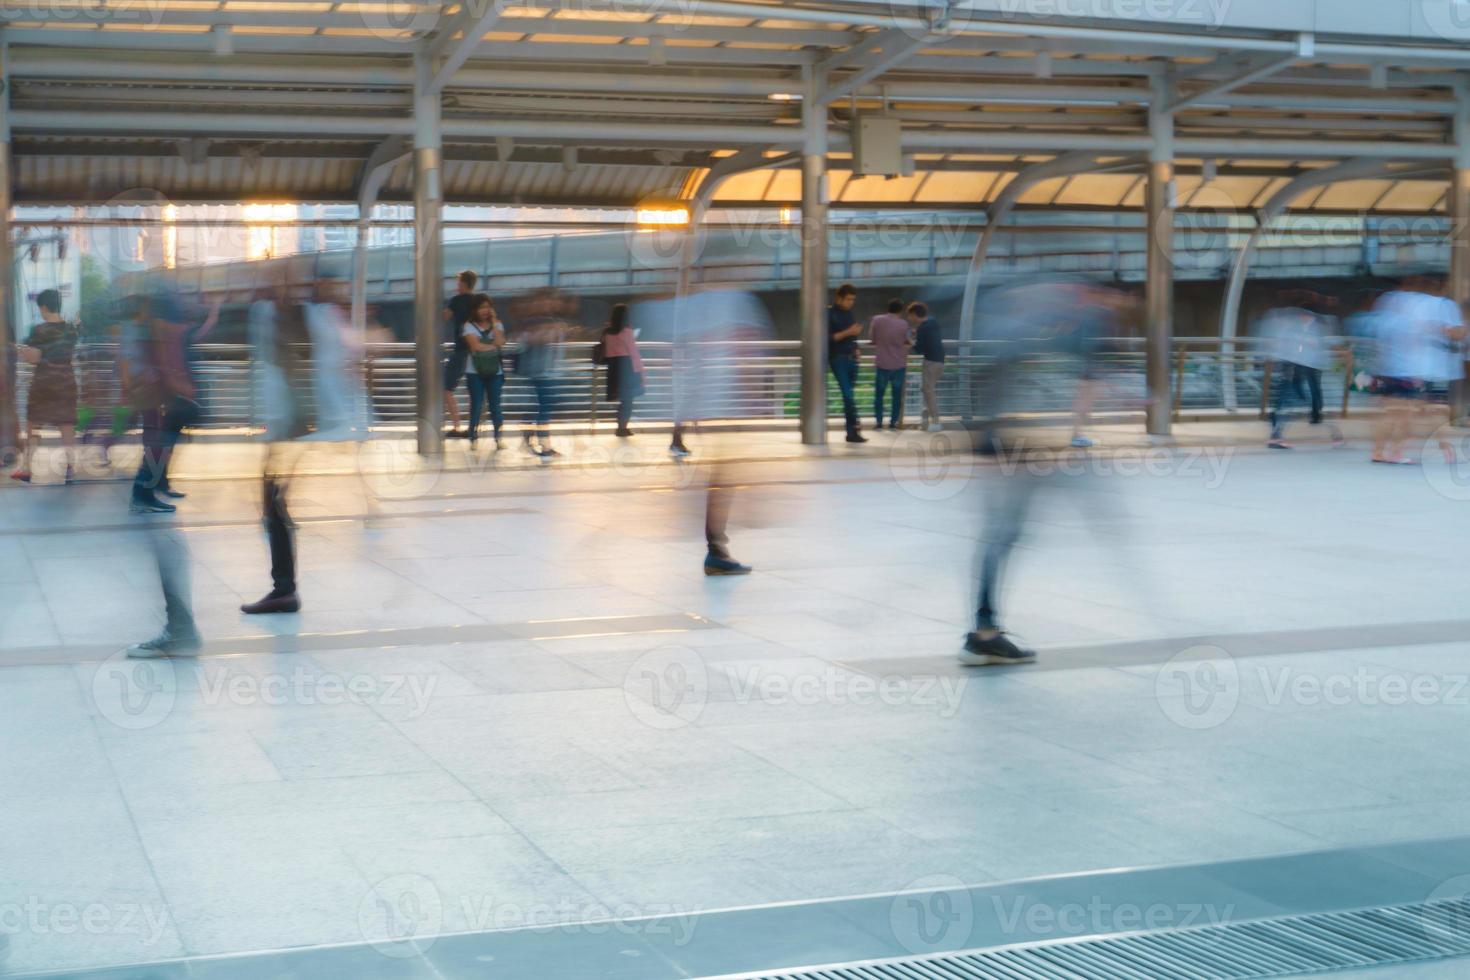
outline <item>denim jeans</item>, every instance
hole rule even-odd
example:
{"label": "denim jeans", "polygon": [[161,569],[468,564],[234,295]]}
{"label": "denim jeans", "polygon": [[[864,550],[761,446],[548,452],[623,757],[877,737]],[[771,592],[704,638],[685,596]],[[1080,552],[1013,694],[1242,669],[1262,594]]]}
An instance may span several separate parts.
{"label": "denim jeans", "polygon": [[906,372],[905,368],[893,369],[878,368],[875,372],[874,413],[878,427],[882,427],[886,392],[892,388],[892,402],[890,424],[896,427],[901,420],[903,412],[904,386]]}
{"label": "denim jeans", "polygon": [[858,372],[858,362],[856,358],[839,356],[831,360],[830,365],[832,373],[836,379],[842,398],[847,431],[851,433],[857,432],[859,428],[858,412],[854,395]]}
{"label": "denim jeans", "polygon": [[480,418],[488,400],[489,415],[495,435],[499,437],[504,421],[502,398],[505,376],[503,372],[486,377],[476,374],[467,374],[467,382],[470,399],[468,433],[470,440],[476,438]]}
{"label": "denim jeans", "polygon": [[546,377],[528,379],[535,393],[537,405],[535,419],[535,425],[539,428],[547,426],[551,419],[555,405],[556,389],[555,379]]}

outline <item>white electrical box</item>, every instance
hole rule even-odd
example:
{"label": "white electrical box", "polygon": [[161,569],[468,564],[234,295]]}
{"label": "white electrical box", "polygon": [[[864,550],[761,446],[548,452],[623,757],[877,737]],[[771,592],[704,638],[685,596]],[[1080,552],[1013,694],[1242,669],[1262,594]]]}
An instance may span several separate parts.
{"label": "white electrical box", "polygon": [[858,116],[852,130],[853,172],[858,175],[873,175],[896,176],[903,172],[902,129],[900,119],[876,116]]}

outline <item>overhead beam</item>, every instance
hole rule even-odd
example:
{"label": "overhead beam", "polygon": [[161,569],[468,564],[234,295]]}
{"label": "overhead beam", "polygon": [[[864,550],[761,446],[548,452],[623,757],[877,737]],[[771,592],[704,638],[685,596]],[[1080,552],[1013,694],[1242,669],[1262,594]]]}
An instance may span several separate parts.
{"label": "overhead beam", "polygon": [[480,45],[484,36],[500,17],[504,5],[494,0],[458,0],[460,9],[451,21],[442,27],[437,35],[427,42],[426,54],[435,70],[428,91],[436,94],[442,92],[446,84],[464,64]]}
{"label": "overhead beam", "polygon": [[914,36],[893,37],[904,32],[887,31],[878,57],[865,64],[853,74],[834,84],[831,79],[831,68],[824,63],[826,83],[823,89],[822,104],[827,104],[846,98],[888,71],[898,66],[921,50],[932,45],[935,34],[927,32]]}
{"label": "overhead beam", "polygon": [[1270,56],[1239,74],[1222,80],[1215,81],[1204,88],[1188,95],[1175,98],[1166,108],[1167,113],[1174,114],[1185,108],[1211,101],[1242,86],[1264,79],[1295,63],[1298,57],[1294,54],[1285,56]]}

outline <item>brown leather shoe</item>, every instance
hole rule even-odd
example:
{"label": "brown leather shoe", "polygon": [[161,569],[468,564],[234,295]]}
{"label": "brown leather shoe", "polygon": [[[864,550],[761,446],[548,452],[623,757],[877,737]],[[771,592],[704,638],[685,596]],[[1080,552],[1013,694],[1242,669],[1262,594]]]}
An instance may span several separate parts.
{"label": "brown leather shoe", "polygon": [[241,612],[249,615],[287,613],[294,613],[299,611],[301,604],[297,594],[293,593],[277,597],[269,595],[256,602],[242,605]]}

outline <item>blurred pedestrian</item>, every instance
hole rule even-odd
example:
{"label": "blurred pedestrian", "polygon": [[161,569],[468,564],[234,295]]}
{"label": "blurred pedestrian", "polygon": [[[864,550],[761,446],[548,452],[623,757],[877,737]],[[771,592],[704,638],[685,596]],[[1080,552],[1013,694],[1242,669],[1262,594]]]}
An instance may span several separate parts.
{"label": "blurred pedestrian", "polygon": [[900,298],[889,302],[888,312],[872,317],[869,329],[869,340],[874,349],[875,380],[874,395],[874,410],[876,429],[883,430],[885,395],[891,392],[890,429],[898,429],[903,417],[905,382],[908,354],[914,343],[911,325],[904,316],[905,304]]}
{"label": "blurred pedestrian", "polygon": [[1412,465],[1418,462],[1404,454],[1418,408],[1426,393],[1425,374],[1431,368],[1428,362],[1434,355],[1430,344],[1432,332],[1424,321],[1429,311],[1423,295],[1410,287],[1385,293],[1375,305],[1372,320],[1374,344],[1372,391],[1378,398],[1381,412],[1374,424],[1371,462],[1394,465]]}
{"label": "blurred pedestrian", "polygon": [[476,294],[473,315],[463,328],[464,338],[470,353],[470,372],[467,376],[470,398],[469,441],[472,449],[477,446],[479,422],[487,401],[496,449],[504,448],[502,433],[504,421],[502,399],[505,380],[503,350],[506,344],[506,334],[496,314],[493,302],[487,294]]}
{"label": "blurred pedestrian", "polygon": [[855,398],[855,391],[859,374],[859,353],[858,340],[863,328],[852,312],[856,301],[857,289],[853,284],[844,284],[835,291],[833,303],[828,310],[828,357],[830,368],[836,380],[842,400],[847,434],[845,439],[850,443],[862,443],[868,440],[861,435],[859,416]]}
{"label": "blurred pedestrian", "polygon": [[[1284,305],[1267,313],[1256,327],[1256,332],[1265,341],[1265,352],[1274,365],[1275,389],[1270,416],[1269,448],[1287,450],[1294,448],[1285,438],[1285,430],[1290,420],[1290,407],[1295,402],[1307,403],[1318,422],[1321,416],[1320,372],[1331,357],[1323,323],[1317,315],[1305,307]],[[1340,440],[1340,434],[1334,429],[1334,438]]]}
{"label": "blurred pedestrian", "polygon": [[173,454],[185,428],[196,423],[201,416],[198,387],[193,374],[191,348],[197,338],[207,334],[218,320],[218,306],[193,330],[185,322],[192,317],[172,293],[161,289],[145,297],[135,297],[124,328],[125,344],[129,352],[126,369],[130,403],[138,412],[142,428],[143,456],[133,483],[130,508],[135,513],[172,513],[176,506],[158,498],[182,499],[186,495],[172,487],[169,474]]}
{"label": "blurred pedestrian", "polygon": [[563,343],[568,332],[567,316],[572,301],[554,290],[542,289],[526,297],[518,304],[520,313],[512,320],[516,350],[516,372],[528,380],[534,394],[535,407],[528,420],[522,440],[526,451],[543,459],[550,459],[560,455],[551,445],[551,423],[556,407]]}
{"label": "blurred pedestrian", "polygon": [[60,295],[56,289],[45,289],[35,299],[42,321],[32,327],[27,338],[17,349],[18,359],[34,367],[26,405],[27,436],[18,469],[11,474],[12,479],[26,483],[33,481],[32,461],[40,440],[41,425],[55,426],[59,430],[65,456],[64,482],[73,483],[79,396],[74,361],[78,338],[77,326],[61,318]]}
{"label": "blurred pedestrian", "polygon": [[450,424],[449,438],[467,438],[468,432],[460,427],[461,419],[457,396],[459,384],[465,378],[470,353],[463,334],[464,327],[473,313],[474,298],[479,276],[471,270],[463,270],[457,275],[456,292],[445,304],[444,319],[448,327],[449,339],[452,349],[444,364],[444,388],[445,408]]}
{"label": "blurred pedestrian", "polygon": [[643,362],[638,347],[636,332],[628,323],[629,311],[626,304],[616,304],[610,312],[609,320],[600,340],[607,373],[607,398],[618,403],[616,437],[625,438],[634,435],[629,427],[636,400],[645,390]]}
{"label": "blurred pedestrian", "polygon": [[922,356],[922,391],[924,404],[923,421],[925,429],[930,432],[941,431],[938,395],[939,384],[944,372],[945,353],[940,325],[930,314],[927,305],[921,302],[912,302],[906,310],[906,319],[914,331],[914,352]]}
{"label": "blurred pedestrian", "polygon": [[967,635],[959,660],[970,665],[1013,664],[1034,661],[1035,654],[1012,641],[1000,623],[1001,588],[1004,572],[1041,487],[1071,486],[1079,477],[1077,469],[1054,465],[1035,467],[1024,456],[1024,437],[1006,432],[1004,419],[1019,405],[1013,403],[1027,386],[1022,375],[1037,363],[1049,363],[1048,383],[1069,377],[1075,389],[1091,376],[1098,346],[1089,335],[1110,314],[1111,293],[1084,282],[1019,282],[995,289],[986,297],[979,326],[981,339],[989,342],[992,354],[979,387],[987,399],[987,420],[977,439],[976,451],[983,455],[1009,455],[1009,459],[993,471],[985,492],[985,516],[978,565],[978,591],[975,629]]}

